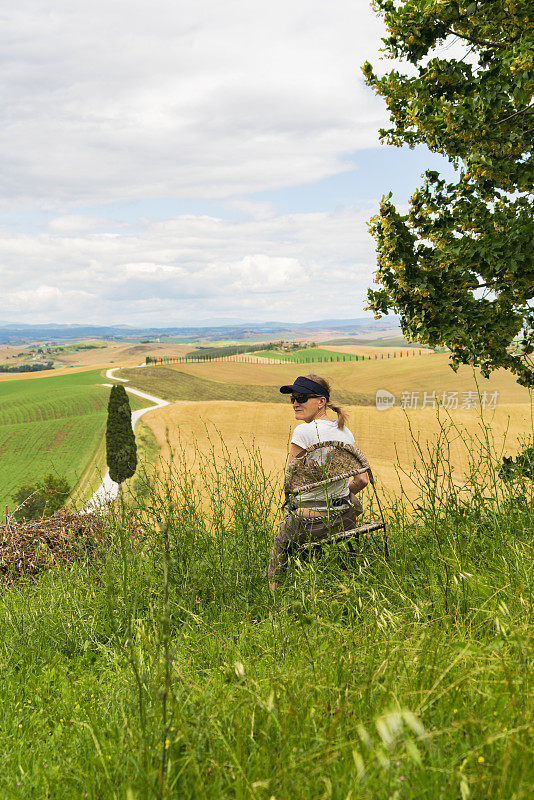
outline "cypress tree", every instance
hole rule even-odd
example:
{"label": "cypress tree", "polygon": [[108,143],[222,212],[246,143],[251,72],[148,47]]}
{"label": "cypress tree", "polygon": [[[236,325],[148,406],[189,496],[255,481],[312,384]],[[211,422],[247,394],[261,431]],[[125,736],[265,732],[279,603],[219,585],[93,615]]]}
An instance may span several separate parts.
{"label": "cypress tree", "polygon": [[137,465],[137,455],[135,438],[131,421],[131,411],[127,394],[122,385],[114,385],[111,390],[108,405],[108,410],[106,434],[106,457],[111,479],[119,484],[134,475]]}

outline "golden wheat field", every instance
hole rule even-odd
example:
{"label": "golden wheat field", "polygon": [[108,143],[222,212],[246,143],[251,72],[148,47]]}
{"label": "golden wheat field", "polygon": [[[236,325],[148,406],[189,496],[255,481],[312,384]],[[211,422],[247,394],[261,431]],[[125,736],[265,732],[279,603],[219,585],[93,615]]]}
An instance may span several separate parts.
{"label": "golden wheat field", "polygon": [[107,343],[106,348],[61,354],[57,360],[67,365],[89,365],[96,366],[112,364],[123,365],[137,365],[144,362],[146,355],[159,356],[165,355],[172,357],[182,356],[196,349],[193,345],[169,343]]}
{"label": "golden wheat field", "polygon": [[[384,490],[398,495],[402,490],[409,498],[417,494],[417,488],[408,478],[400,476],[399,469],[409,470],[416,456],[412,434],[423,443],[437,435],[439,424],[434,407],[421,408],[425,396],[458,393],[458,407],[450,412],[452,421],[466,434],[454,434],[451,455],[459,481],[466,467],[467,455],[464,439],[477,432],[480,409],[462,409],[462,400],[467,392],[480,392],[493,399],[496,407],[484,411],[484,419],[489,424],[499,446],[507,432],[504,456],[518,451],[517,438],[533,432],[531,397],[528,391],[518,385],[510,373],[499,371],[486,380],[470,367],[461,367],[456,374],[449,368],[447,355],[425,352],[420,356],[393,358],[394,348],[376,348],[379,358],[366,361],[310,364],[275,364],[243,363],[235,361],[165,365],[161,375],[184,373],[204,381],[182,399],[183,380],[177,381],[176,391],[166,399],[178,399],[166,407],[149,412],[145,418],[160,447],[160,468],[168,459],[168,442],[176,449],[179,439],[190,455],[195,448],[208,453],[208,436],[214,441],[218,452],[217,440],[220,434],[230,453],[240,454],[253,444],[260,450],[266,468],[281,479],[294,422],[290,403],[271,401],[281,397],[274,388],[293,381],[297,375],[315,371],[330,379],[335,390],[353,393],[347,402],[356,402],[356,393],[368,404],[349,407],[349,425],[359,446],[368,456],[376,474],[377,483]],[[105,349],[70,353],[73,363],[49,372],[6,374],[0,380],[39,380],[47,376],[117,366],[138,366],[149,355],[179,356],[194,348],[190,345],[110,343]],[[123,377],[130,378],[129,386],[147,391],[165,397],[165,381],[159,388],[156,377],[159,367],[147,369],[130,369]],[[374,405],[374,396],[380,388],[396,395],[396,407],[387,411],[378,411]],[[402,399],[417,398],[418,407],[405,410],[399,407]],[[270,387],[262,402],[252,402],[261,386]],[[363,354],[371,349],[347,346],[346,350]],[[241,387],[239,401],[230,399],[236,386]],[[148,389],[142,382],[150,373],[152,382]],[[219,394],[226,399],[206,400]],[[207,381],[220,388],[213,392]]]}
{"label": "golden wheat field", "polygon": [[[105,347],[92,350],[66,351],[54,357],[55,365],[54,369],[30,373],[0,373],[0,381],[7,380],[18,380],[37,379],[48,376],[69,374],[76,372],[120,366],[136,366],[143,362],[147,355],[159,356],[180,357],[196,348],[192,345],[152,343],[148,344],[116,343],[106,343]],[[24,352],[25,347],[7,346],[0,350],[0,360],[19,352]]]}
{"label": "golden wheat field", "polygon": [[[438,434],[441,425],[453,424],[458,429],[451,432],[450,458],[460,483],[467,468],[469,437],[484,437],[480,424],[482,418],[490,430],[499,456],[516,453],[519,448],[518,439],[533,431],[532,404],[519,402],[499,403],[495,409],[458,409],[448,414],[430,407],[404,410],[398,407],[382,412],[371,406],[348,407],[349,424],[358,445],[367,455],[373,467],[377,484],[383,491],[397,495],[401,492],[411,499],[418,493],[417,483],[398,470],[411,472],[414,462],[420,463],[414,441],[418,440],[423,446]],[[145,415],[145,422],[151,429],[159,445],[162,464],[169,464],[170,449],[176,452],[182,448],[193,464],[194,448],[207,453],[213,442],[216,458],[221,451],[221,439],[231,453],[239,454],[246,458],[246,450],[253,445],[260,449],[265,468],[281,476],[287,456],[287,448],[295,422],[289,404],[212,401],[190,402],[180,401]]]}
{"label": "golden wheat field", "polygon": [[180,372],[227,384],[278,386],[291,381],[298,375],[316,372],[330,379],[335,393],[335,387],[349,391],[374,396],[378,389],[386,389],[400,398],[403,391],[420,392],[420,404],[425,390],[429,395],[434,391],[441,396],[443,392],[457,392],[476,391],[492,393],[498,392],[498,404],[530,403],[529,391],[518,385],[510,373],[503,370],[495,371],[488,380],[483,378],[479,371],[462,365],[456,373],[449,367],[447,354],[432,354],[423,356],[389,358],[367,361],[314,364],[255,364],[230,362],[194,363],[179,364],[170,367]]}
{"label": "golden wheat field", "polygon": [[113,366],[113,363],[107,363],[97,364],[90,366],[61,367],[50,370],[44,370],[36,372],[16,373],[0,373],[0,382],[5,381],[34,380],[39,380],[40,378],[70,374],[89,371],[96,369],[103,369],[109,366]]}

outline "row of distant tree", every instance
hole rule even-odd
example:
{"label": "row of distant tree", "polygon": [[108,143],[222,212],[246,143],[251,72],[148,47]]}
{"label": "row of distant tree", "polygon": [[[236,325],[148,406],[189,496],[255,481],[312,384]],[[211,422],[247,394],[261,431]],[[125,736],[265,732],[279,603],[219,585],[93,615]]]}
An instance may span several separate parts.
{"label": "row of distant tree", "polygon": [[17,373],[34,372],[53,369],[53,361],[48,361],[44,362],[40,362],[31,364],[10,365],[0,364],[0,372],[7,373]]}
{"label": "row of distant tree", "polygon": [[219,347],[200,347],[180,358],[163,356],[162,357],[150,356],[146,356],[146,364],[158,364],[186,360],[204,360],[208,361],[217,358],[239,355],[255,352],[275,349],[281,347],[284,342],[281,341],[264,344],[240,345],[230,345]]}

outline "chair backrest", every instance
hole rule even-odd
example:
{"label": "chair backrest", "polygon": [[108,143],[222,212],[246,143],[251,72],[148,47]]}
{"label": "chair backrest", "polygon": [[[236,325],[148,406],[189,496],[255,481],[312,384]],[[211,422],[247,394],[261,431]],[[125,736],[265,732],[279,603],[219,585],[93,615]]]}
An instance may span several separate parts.
{"label": "chair backrest", "polygon": [[308,491],[317,487],[326,485],[335,481],[368,471],[372,480],[370,465],[365,455],[354,446],[337,441],[327,441],[310,446],[305,453],[297,457],[290,462],[286,470],[284,487],[286,494],[297,494]]}

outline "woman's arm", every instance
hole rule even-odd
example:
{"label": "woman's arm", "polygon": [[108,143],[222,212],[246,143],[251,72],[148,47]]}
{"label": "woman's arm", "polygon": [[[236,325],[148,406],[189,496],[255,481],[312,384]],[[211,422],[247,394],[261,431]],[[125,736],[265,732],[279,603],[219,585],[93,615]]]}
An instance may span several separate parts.
{"label": "woman's arm", "polygon": [[365,488],[368,484],[369,480],[367,472],[363,472],[363,473],[353,476],[349,482],[349,489],[351,493],[356,494]]}
{"label": "woman's arm", "polygon": [[305,453],[306,451],[305,449],[293,443],[290,443],[289,453],[287,462],[286,467],[295,458]]}

